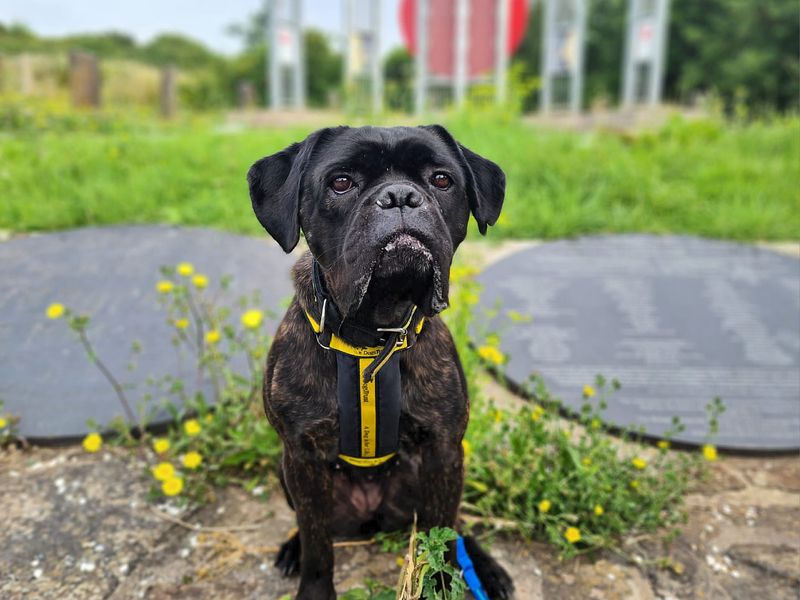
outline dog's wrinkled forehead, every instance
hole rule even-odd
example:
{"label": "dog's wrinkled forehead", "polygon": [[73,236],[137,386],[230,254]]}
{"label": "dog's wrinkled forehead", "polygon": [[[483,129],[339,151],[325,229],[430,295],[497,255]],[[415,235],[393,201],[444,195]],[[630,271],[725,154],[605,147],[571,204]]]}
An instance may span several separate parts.
{"label": "dog's wrinkled forehead", "polygon": [[387,128],[365,127],[356,129],[333,129],[321,134],[310,157],[310,167],[315,179],[336,171],[356,171],[368,178],[376,178],[390,171],[415,179],[421,176],[422,171],[430,167],[446,168],[459,173],[462,166],[455,152],[435,131],[416,127],[403,127]]}

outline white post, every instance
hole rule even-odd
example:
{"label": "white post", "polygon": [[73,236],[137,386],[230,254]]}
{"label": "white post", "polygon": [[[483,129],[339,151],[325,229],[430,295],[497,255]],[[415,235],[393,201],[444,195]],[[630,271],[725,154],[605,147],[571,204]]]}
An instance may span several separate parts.
{"label": "white post", "polygon": [[574,71],[571,75],[570,82],[570,108],[573,113],[580,113],[583,95],[584,64],[585,56],[585,46],[587,15],[587,9],[586,0],[574,0],[575,6],[576,52]]}
{"label": "white post", "polygon": [[637,0],[628,0],[628,6],[626,30],[626,36],[623,66],[622,89],[622,105],[626,108],[631,108],[635,102],[635,78],[636,72],[634,52],[636,30],[636,24],[638,20]]}
{"label": "white post", "polygon": [[497,104],[501,104],[505,103],[507,96],[507,82],[508,56],[507,52],[509,33],[509,0],[497,0],[496,17],[495,60],[495,99]]}
{"label": "white post", "polygon": [[552,63],[551,53],[552,49],[552,37],[554,34],[554,24],[555,12],[553,2],[555,0],[542,0],[542,19],[541,74],[540,110],[545,114],[550,112],[552,108],[552,80],[550,70],[550,66]]}
{"label": "white post", "polygon": [[305,104],[305,58],[304,39],[302,27],[302,0],[293,0],[293,10],[292,21],[296,46],[295,50],[295,61],[293,77],[293,101],[294,107],[298,109],[304,108]]}
{"label": "white post", "polygon": [[371,60],[372,74],[372,104],[374,113],[380,113],[383,108],[383,75],[381,66],[381,0],[373,0],[371,4],[371,12],[372,54]]}
{"label": "white post", "polygon": [[669,17],[669,0],[659,0],[657,5],[656,24],[656,37],[655,54],[651,70],[652,74],[652,78],[650,102],[653,106],[659,104],[662,98],[667,54],[668,27]]}
{"label": "white post", "polygon": [[428,0],[417,0],[416,30],[417,34],[416,81],[415,108],[415,113],[419,116],[425,111],[428,85],[427,60],[428,54],[428,24],[429,4]]}
{"label": "white post", "polygon": [[453,91],[455,104],[459,108],[463,107],[466,96],[468,60],[469,0],[456,0],[456,15],[454,49],[454,68]]}
{"label": "white post", "polygon": [[267,30],[267,38],[269,41],[267,51],[269,55],[268,69],[269,93],[269,104],[272,110],[278,110],[282,107],[283,99],[282,80],[278,52],[278,45],[277,41],[279,28],[278,23],[281,0],[266,0],[266,5],[268,17]]}

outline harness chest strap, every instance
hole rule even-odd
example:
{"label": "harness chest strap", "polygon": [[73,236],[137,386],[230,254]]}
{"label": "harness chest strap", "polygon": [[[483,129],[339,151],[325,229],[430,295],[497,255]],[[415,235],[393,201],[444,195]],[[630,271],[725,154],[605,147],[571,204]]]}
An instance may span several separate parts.
{"label": "harness chest strap", "polygon": [[[327,345],[320,339],[324,332],[320,324],[308,310],[304,311],[321,347],[336,351],[337,365],[337,398],[340,426],[340,460],[357,467],[374,467],[384,463],[395,455],[399,441],[399,429],[401,382],[398,357],[394,353],[409,348],[411,344],[407,332],[413,323],[416,306],[401,327],[376,330],[390,333],[383,346],[355,346],[331,331]],[[420,334],[424,321],[423,317],[414,329],[415,334]],[[324,311],[320,320],[324,323]]]}

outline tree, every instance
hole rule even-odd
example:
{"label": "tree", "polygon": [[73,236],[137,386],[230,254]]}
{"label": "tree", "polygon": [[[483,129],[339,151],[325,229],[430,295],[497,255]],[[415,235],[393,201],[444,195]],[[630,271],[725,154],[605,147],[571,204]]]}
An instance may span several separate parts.
{"label": "tree", "polygon": [[410,112],[413,107],[414,59],[405,48],[399,47],[392,50],[387,56],[383,64],[384,78],[384,88],[387,107],[391,110]]}
{"label": "tree", "polygon": [[185,69],[207,68],[216,66],[220,62],[220,58],[202,44],[185,36],[174,34],[161,34],[142,47],[139,54],[145,61],[159,66],[172,65]]}

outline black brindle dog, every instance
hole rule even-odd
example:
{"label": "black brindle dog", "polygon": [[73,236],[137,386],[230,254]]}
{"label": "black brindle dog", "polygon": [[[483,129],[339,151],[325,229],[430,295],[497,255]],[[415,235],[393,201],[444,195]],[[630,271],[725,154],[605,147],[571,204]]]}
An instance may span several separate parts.
{"label": "black brindle dog", "polygon": [[[285,444],[280,477],[290,506],[296,511],[299,531],[283,545],[275,563],[286,575],[300,571],[299,599],[333,599],[334,537],[359,537],[409,527],[416,514],[421,530],[437,526],[455,527],[463,482],[462,440],[468,420],[469,405],[464,375],[451,335],[437,314],[448,306],[449,272],[454,251],[465,237],[470,212],[482,233],[498,219],[504,199],[505,175],[497,165],[460,145],[441,125],[419,127],[322,129],[303,141],[256,162],[247,174],[252,204],[258,220],[287,253],[297,245],[301,228],[310,247],[293,268],[296,295],[276,333],[268,358],[264,387],[265,413]],[[504,569],[467,536],[464,543],[485,590],[491,599],[511,598],[514,586]],[[370,345],[376,352],[363,359],[327,349],[338,340],[351,350]],[[380,405],[377,412],[366,412],[372,399]]]}

